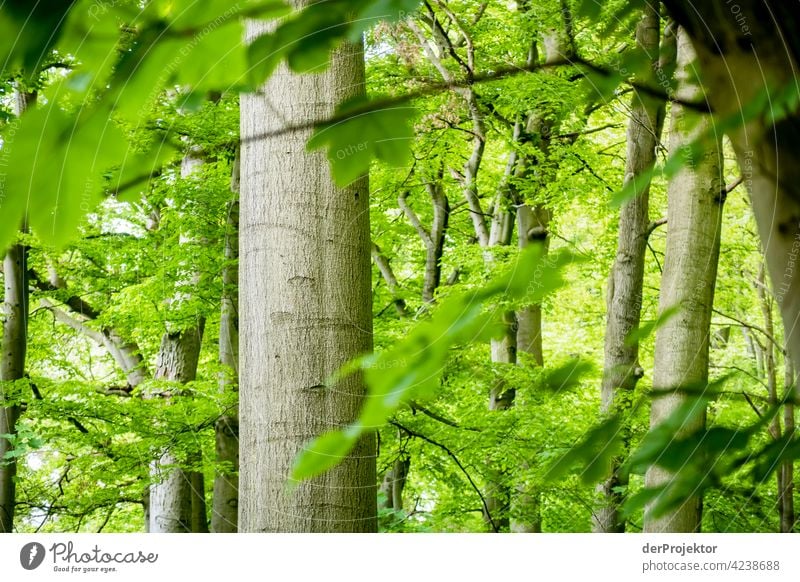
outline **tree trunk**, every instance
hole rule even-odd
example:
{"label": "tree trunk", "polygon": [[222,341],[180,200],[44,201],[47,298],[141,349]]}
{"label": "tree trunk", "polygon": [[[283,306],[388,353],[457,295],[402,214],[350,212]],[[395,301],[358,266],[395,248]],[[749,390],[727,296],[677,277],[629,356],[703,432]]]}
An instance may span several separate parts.
{"label": "tree trunk", "polygon": [[[800,26],[794,5],[772,0],[737,0],[736,6],[725,3],[699,3],[686,0],[664,0],[664,4],[695,41],[702,77],[709,92],[711,107],[723,119],[730,117],[742,118],[742,108],[760,96],[767,87],[772,91],[794,86],[800,53]],[[797,246],[800,235],[800,144],[797,139],[800,116],[795,105],[789,105],[787,116],[773,121],[766,111],[746,118],[744,125],[728,132],[740,165],[745,185],[750,193],[754,214],[765,253],[768,269],[780,308],[785,330],[787,349],[795,362],[800,361],[800,280],[796,266]],[[784,110],[782,105],[772,110]]]}
{"label": "tree trunk", "polygon": [[[700,154],[693,154],[687,145],[713,125],[710,118],[673,103],[671,115],[670,150],[686,156],[684,167],[670,180],[668,187],[668,228],[664,266],[659,303],[659,312],[678,304],[680,312],[659,328],[656,334],[651,427],[655,427],[671,415],[690,396],[673,390],[683,387],[694,387],[707,383],[710,324],[719,252],[722,210],[725,194],[722,171],[721,136],[708,142]],[[652,515],[650,506],[646,508],[644,526],[645,532],[698,532],[701,526],[701,497],[692,497],[675,510],[657,518]],[[678,82],[677,98],[696,102],[703,97],[701,89],[690,82],[695,54],[688,35],[679,28],[676,75]],[[665,484],[673,475],[654,465],[646,473],[646,486],[651,487]],[[677,437],[702,429],[705,422],[705,410],[685,422]]]}
{"label": "tree trunk", "polygon": [[[241,96],[242,168],[240,298],[242,311],[240,395],[241,451],[239,528],[243,532],[373,532],[377,530],[376,446],[374,433],[362,438],[350,454],[331,470],[287,492],[287,481],[297,454],[311,439],[352,422],[360,412],[365,390],[362,376],[352,375],[331,386],[325,386],[331,375],[352,358],[372,351],[371,285],[368,188],[366,176],[345,188],[335,187],[324,153],[306,151],[307,130],[298,130],[265,139],[253,140],[256,135],[331,115],[336,104],[365,92],[363,50],[360,44],[347,44],[333,52],[327,69],[315,74],[296,75],[282,64],[259,93]],[[250,23],[247,36],[251,40],[270,29],[270,24],[258,22]]]}
{"label": "tree trunk", "polygon": [[191,451],[186,464],[197,469],[188,472],[191,500],[191,512],[190,529],[191,533],[209,533],[209,527],[207,515],[207,506],[205,498],[205,477],[202,471],[203,461],[202,450],[198,447]]}
{"label": "tree trunk", "polygon": [[[780,515],[780,533],[793,533],[795,529],[794,486],[794,461],[790,459],[783,463],[780,469],[779,493]],[[784,433],[786,437],[792,437],[795,433],[795,427],[794,404],[790,396],[795,389],[796,377],[793,362],[787,354],[784,359],[784,379],[786,399],[784,406]]]}
{"label": "tree trunk", "polygon": [[445,238],[449,222],[450,208],[448,199],[442,183],[443,173],[443,168],[432,181],[426,182],[425,186],[432,204],[433,214],[432,222],[429,230],[424,227],[417,215],[407,202],[410,191],[405,191],[397,198],[399,206],[419,235],[426,249],[426,255],[422,293],[422,300],[425,305],[433,303],[436,291],[441,283],[441,261],[444,249]]}
{"label": "tree trunk", "polygon": [[[645,259],[649,234],[649,200],[650,180],[647,174],[654,165],[663,124],[665,101],[646,97],[634,90],[627,133],[627,152],[624,186],[634,183],[638,195],[620,208],[617,253],[608,278],[604,368],[601,390],[601,416],[619,413],[626,419],[633,401],[634,390],[643,373],[638,361],[639,341],[628,341],[629,335],[640,327]],[[623,459],[614,459],[609,476],[598,486],[599,497],[593,515],[593,532],[624,532],[625,524],[620,515],[619,509],[623,501],[623,494],[619,489],[627,486],[627,480],[618,470]],[[656,4],[646,5],[636,31],[637,44],[648,56],[653,70],[650,77],[655,78],[658,71],[667,68],[659,60],[660,18]],[[669,50],[668,37],[671,33],[668,28],[665,32],[665,56]]]}
{"label": "tree trunk", "polygon": [[[14,244],[8,249],[3,262],[4,287],[2,344],[0,358],[0,435],[15,435],[20,414],[19,399],[19,388],[12,383],[25,377],[26,360],[29,289],[27,260],[28,256],[28,247],[21,244]],[[13,448],[11,440],[0,436],[0,533],[11,533],[13,529],[16,498],[16,481],[17,461],[15,457],[4,459],[5,455]],[[27,108],[35,104],[36,94],[18,90],[14,90],[14,112],[19,118]]]}
{"label": "tree trunk", "polygon": [[[516,123],[514,129],[514,140],[521,145],[534,144],[540,155],[523,155],[513,151],[509,158],[504,179],[508,201],[516,206],[516,219],[519,247],[524,248],[531,244],[541,244],[545,254],[549,248],[549,228],[553,213],[544,200],[531,205],[519,191],[518,185],[523,182],[533,183],[543,191],[553,178],[553,171],[548,162],[550,156],[553,134],[558,122],[544,111],[534,110]],[[541,516],[541,494],[537,487],[519,476],[511,500],[511,531],[521,533],[538,533],[542,531]],[[520,308],[515,314],[516,332],[515,337],[517,352],[528,354],[536,365],[544,366],[542,335],[542,304],[533,304]],[[549,33],[543,38],[545,62],[556,60],[567,52],[559,33]],[[539,58],[536,42],[531,42],[527,62],[531,66],[535,65]],[[529,461],[523,460],[519,469],[524,473],[530,470]],[[519,4],[522,9],[529,10],[524,4]]]}
{"label": "tree trunk", "polygon": [[[238,391],[239,350],[238,327],[238,254],[239,203],[238,199],[239,187],[239,156],[237,151],[233,169],[232,190],[237,197],[229,205],[224,254],[225,263],[222,273],[223,292],[221,306],[219,346],[219,362],[226,370],[220,375],[220,391]],[[211,529],[216,533],[236,533],[238,528],[239,421],[238,407],[220,418],[215,425],[216,455],[217,466],[214,483],[212,508]]]}
{"label": "tree trunk", "polygon": [[[24,378],[27,341],[28,293],[27,270],[27,247],[16,243],[8,251],[4,260],[4,312],[2,354],[0,361],[0,400],[4,405],[0,410],[0,435],[8,434],[12,435],[16,434],[16,425],[20,415],[19,400],[19,386],[14,386],[12,382]],[[11,533],[13,529],[15,502],[15,480],[17,465],[16,458],[4,459],[5,454],[14,447],[8,438],[0,437],[0,533]]]}
{"label": "tree trunk", "polygon": [[[170,450],[162,452],[158,460],[151,463],[151,481],[149,505],[149,533],[192,533],[192,509],[193,501],[191,472],[184,469],[185,461],[177,458]],[[203,322],[199,321],[198,327],[178,332],[168,332],[163,335],[157,361],[154,379],[183,383],[195,381],[203,330]]]}
{"label": "tree trunk", "polygon": [[400,457],[395,461],[390,469],[385,472],[381,490],[385,496],[385,500],[381,507],[385,509],[392,509],[396,511],[403,511],[403,500],[402,495],[410,466],[410,459],[407,457]]}

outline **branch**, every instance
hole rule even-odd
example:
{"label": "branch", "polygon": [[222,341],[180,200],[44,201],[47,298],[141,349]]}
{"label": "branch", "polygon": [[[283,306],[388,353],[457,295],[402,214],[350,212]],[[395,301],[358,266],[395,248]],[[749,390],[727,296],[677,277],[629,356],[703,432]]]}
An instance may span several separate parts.
{"label": "branch", "polygon": [[385,281],[390,292],[394,298],[393,303],[398,313],[401,317],[405,317],[409,315],[405,300],[398,296],[399,284],[387,257],[383,255],[378,245],[373,242],[371,244],[371,252],[373,260],[381,273]]}
{"label": "branch", "polygon": [[770,334],[765,330],[757,325],[749,324],[732,316],[713,308],[712,311],[716,314],[731,320],[743,327],[756,331],[762,334],[783,356],[787,355],[784,347]]}
{"label": "branch", "polygon": [[500,532],[492,517],[489,511],[487,503],[483,495],[463,465],[452,451],[446,446],[426,436],[409,429],[395,421],[390,421],[391,424],[404,431],[413,437],[418,438],[428,443],[441,449],[450,456],[465,476],[480,499],[487,517],[495,533]]}
{"label": "branch", "polygon": [[473,427],[464,427],[453,421],[441,415],[422,406],[416,402],[411,402],[409,405],[413,412],[419,411],[431,418],[448,426],[462,430],[465,430],[475,432],[481,432],[481,429]]}
{"label": "branch", "polygon": [[[80,297],[76,295],[73,295],[64,300],[64,304],[68,306],[72,311],[86,317],[88,319],[97,319],[100,315],[100,311],[96,309]],[[41,291],[50,292],[67,291],[63,285],[56,285],[51,282],[44,279],[33,269],[29,269],[28,274],[29,280],[34,283],[34,286]]]}
{"label": "branch", "polygon": [[398,204],[400,208],[404,213],[423,241],[427,248],[434,244],[433,243],[430,232],[423,227],[419,218],[411,207],[407,204],[407,198],[410,194],[410,191],[406,190],[398,196]]}
{"label": "branch", "polygon": [[645,235],[645,239],[649,239],[650,235],[659,227],[667,224],[668,220],[666,217],[664,217],[657,220],[650,222],[646,230]]}

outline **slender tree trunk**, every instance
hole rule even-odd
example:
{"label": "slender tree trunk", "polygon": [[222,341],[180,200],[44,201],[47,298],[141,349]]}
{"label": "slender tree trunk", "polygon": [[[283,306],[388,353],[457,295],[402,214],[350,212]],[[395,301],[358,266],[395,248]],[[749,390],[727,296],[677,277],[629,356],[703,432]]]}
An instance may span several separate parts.
{"label": "slender tree trunk", "polygon": [[[27,258],[28,254],[28,247],[21,244],[14,244],[7,250],[3,264],[4,286],[2,344],[0,358],[0,435],[15,435],[20,414],[19,399],[19,387],[12,384],[25,377],[29,290]],[[16,457],[5,459],[5,455],[13,448],[12,443],[8,438],[0,436],[0,533],[9,533],[13,531],[16,500],[16,483],[17,461]],[[16,116],[21,116],[27,108],[35,104],[36,94],[15,89],[14,94],[15,103],[14,107]]]}
{"label": "slender tree trunk", "polygon": [[392,509],[396,511],[403,511],[403,498],[402,496],[410,466],[410,459],[407,457],[400,457],[395,461],[390,469],[386,471],[381,487],[381,490],[385,496],[385,500],[382,504],[382,508],[387,509]]}
{"label": "slender tree trunk", "polygon": [[[517,342],[518,352],[528,353],[536,365],[544,366],[544,359],[542,339],[542,309],[541,304],[533,304],[522,308],[517,311]],[[520,247],[523,248],[535,242],[549,244],[547,236],[551,215],[550,211],[542,205],[532,206],[521,204],[517,211],[517,221]]]}
{"label": "slender tree trunk", "polygon": [[[660,141],[665,107],[664,101],[645,97],[634,90],[627,133],[627,152],[624,185],[634,184],[638,195],[621,207],[619,220],[617,253],[608,278],[604,368],[601,390],[601,415],[620,413],[625,418],[632,405],[634,389],[643,372],[638,362],[639,342],[627,339],[640,326],[645,259],[650,228],[649,213],[649,198],[650,180],[647,174],[656,161],[656,150]],[[593,532],[624,532],[625,524],[618,511],[624,499],[620,489],[627,486],[627,479],[618,472],[622,459],[615,459],[610,473],[598,487],[599,497],[593,515]],[[646,4],[636,32],[637,45],[648,55],[652,68],[652,78],[667,68],[659,59],[660,20],[657,2],[653,5]],[[665,32],[665,55],[674,51],[674,37],[668,28]]]}
{"label": "slender tree trunk", "polygon": [[[780,533],[793,533],[795,529],[794,486],[794,461],[790,459],[784,462],[780,469],[779,493],[780,513]],[[784,382],[786,399],[784,405],[784,433],[786,437],[792,437],[795,433],[795,424],[794,405],[792,396],[796,383],[796,376],[792,360],[787,354],[784,359]]]}
{"label": "slender tree trunk", "polygon": [[187,462],[188,466],[199,468],[188,472],[190,486],[191,502],[191,512],[190,529],[191,533],[209,533],[209,526],[207,514],[207,506],[205,496],[205,479],[204,474],[201,469],[203,465],[203,457],[201,449],[198,445],[194,450],[190,452]]}
{"label": "slender tree trunk", "polygon": [[[721,138],[709,141],[701,154],[692,154],[688,144],[711,127],[711,119],[674,103],[671,115],[670,150],[686,156],[684,167],[671,179],[668,188],[668,229],[659,305],[660,312],[675,305],[680,306],[680,312],[656,332],[651,428],[659,425],[690,396],[673,390],[681,387],[702,385],[707,382],[710,324],[719,252],[722,210],[725,194],[722,175]],[[657,518],[652,515],[650,507],[646,508],[644,526],[645,532],[697,532],[701,526],[701,498],[695,496],[684,502],[679,508]],[[703,98],[702,90],[690,82],[695,54],[688,35],[679,28],[677,60],[678,99],[697,101]],[[646,486],[653,487],[666,483],[673,475],[654,465],[646,473]],[[705,410],[686,421],[677,437],[701,429],[705,422]]]}
{"label": "slender tree trunk", "polygon": [[[192,514],[193,496],[191,472],[183,468],[186,464],[186,460],[178,459],[170,450],[163,452],[158,460],[151,463],[151,480],[149,507],[149,533],[192,533]],[[197,327],[178,332],[168,332],[163,335],[156,366],[154,379],[183,383],[195,381],[203,330],[202,320]]]}
{"label": "slender tree trunk", "polygon": [[[19,387],[14,386],[12,382],[24,378],[27,341],[28,293],[27,270],[27,247],[16,243],[8,251],[4,260],[4,279],[5,283],[2,355],[0,362],[0,400],[4,407],[0,408],[0,434],[16,435],[16,425],[20,415],[19,400]],[[0,437],[0,533],[9,533],[13,531],[15,500],[15,480],[17,465],[16,458],[4,459],[4,455],[14,447],[8,438]]]}
{"label": "slender tree trunk", "polygon": [[[519,184],[526,182],[538,186],[542,192],[553,177],[553,170],[549,164],[553,134],[558,122],[543,111],[534,110],[514,125],[514,140],[520,145],[535,145],[539,155],[528,155],[513,151],[509,158],[504,180],[508,193],[508,200],[516,206],[516,219],[519,247],[524,248],[531,244],[542,244],[544,253],[549,251],[549,228],[553,213],[545,202],[540,201],[531,205],[519,191]],[[520,471],[511,500],[511,531],[522,533],[538,533],[542,531],[541,504],[541,494],[536,485],[521,476],[530,471],[530,463],[525,460],[520,464]],[[517,353],[527,353],[536,365],[544,366],[544,357],[542,339],[542,304],[532,304],[517,310],[515,314],[516,332],[515,337]],[[550,33],[543,40],[545,62],[560,58],[567,52],[558,33]],[[536,43],[532,41],[527,61],[532,67],[539,59]],[[522,10],[530,10],[526,5],[520,4]]]}
{"label": "slender tree trunk", "polygon": [[[246,94],[241,97],[242,169],[240,295],[241,309],[241,453],[239,526],[241,532],[372,532],[377,530],[376,444],[374,435],[365,436],[337,466],[317,478],[299,484],[288,494],[287,481],[297,454],[311,439],[352,422],[358,415],[364,396],[363,378],[356,374],[327,387],[326,382],[344,363],[372,349],[371,290],[368,185],[366,177],[343,189],[334,186],[324,153],[306,151],[307,129],[259,140],[252,136],[333,114],[335,104],[364,92],[364,54],[360,44],[347,44],[333,52],[327,69],[315,74],[295,75],[282,64],[258,94]],[[270,30],[269,23],[250,23],[248,34],[250,40]]]}
{"label": "slender tree trunk", "polygon": [[434,302],[435,293],[441,283],[441,261],[444,249],[445,238],[449,222],[450,208],[448,199],[442,184],[443,170],[441,170],[433,181],[427,182],[425,186],[431,201],[433,212],[433,219],[429,229],[425,228],[417,215],[407,202],[410,191],[403,192],[398,198],[399,206],[419,235],[426,249],[426,256],[424,272],[422,296],[423,304],[430,304]]}
{"label": "slender tree trunk", "polygon": [[[221,306],[219,349],[219,362],[226,370],[220,375],[220,391],[238,391],[239,350],[238,325],[238,282],[239,174],[240,168],[238,150],[232,173],[232,190],[237,198],[228,205],[227,229],[224,252],[225,263],[222,273],[223,292]],[[217,466],[214,483],[211,528],[216,533],[235,533],[238,527],[239,421],[237,408],[222,416],[215,425],[216,457]]]}

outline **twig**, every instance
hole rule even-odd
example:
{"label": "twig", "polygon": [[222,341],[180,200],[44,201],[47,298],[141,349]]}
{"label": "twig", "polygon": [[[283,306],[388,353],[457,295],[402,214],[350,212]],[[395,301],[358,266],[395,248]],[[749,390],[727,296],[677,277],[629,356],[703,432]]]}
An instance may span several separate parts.
{"label": "twig", "polygon": [[446,446],[420,433],[418,433],[406,427],[395,421],[390,421],[391,424],[405,431],[412,436],[420,439],[430,444],[439,448],[448,454],[453,460],[465,476],[474,490],[480,498],[484,510],[492,528],[496,534],[500,532],[489,511],[487,503],[483,495],[465,468],[455,454]]}

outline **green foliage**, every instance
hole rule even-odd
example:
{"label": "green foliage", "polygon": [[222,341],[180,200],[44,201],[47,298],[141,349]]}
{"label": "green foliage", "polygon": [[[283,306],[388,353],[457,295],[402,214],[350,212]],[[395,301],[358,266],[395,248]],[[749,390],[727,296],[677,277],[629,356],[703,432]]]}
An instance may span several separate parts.
{"label": "green foliage", "polygon": [[372,159],[379,160],[395,166],[406,166],[410,157],[410,146],[414,136],[411,120],[417,111],[411,106],[399,106],[384,108],[377,108],[375,103],[380,103],[380,99],[355,98],[341,105],[335,113],[335,122],[319,125],[307,144],[310,150],[326,147],[335,181],[341,186],[347,185],[368,172]]}
{"label": "green foliage", "polygon": [[487,302],[500,297],[524,304],[540,300],[564,284],[561,269],[575,258],[566,252],[545,258],[542,245],[533,245],[523,252],[513,266],[482,288],[463,295],[453,296],[442,302],[429,321],[421,323],[403,340],[398,342],[389,350],[364,358],[344,373],[352,373],[358,367],[363,371],[368,388],[366,400],[358,420],[344,430],[329,432],[307,445],[296,461],[291,478],[296,481],[316,476],[338,463],[352,448],[363,433],[380,428],[401,405],[412,400],[426,401],[434,395],[440,383],[441,372],[447,359],[451,347],[464,342],[485,341],[498,334],[496,311],[486,309]]}

